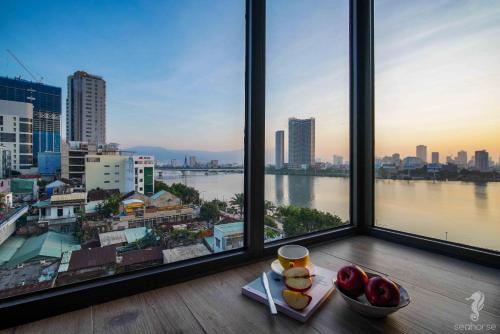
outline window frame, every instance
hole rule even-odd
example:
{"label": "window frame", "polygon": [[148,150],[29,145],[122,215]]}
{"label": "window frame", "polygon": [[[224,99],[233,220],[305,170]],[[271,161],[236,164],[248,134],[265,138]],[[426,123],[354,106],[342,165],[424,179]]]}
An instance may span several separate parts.
{"label": "window frame", "polygon": [[284,244],[294,243],[308,245],[361,234],[388,240],[500,268],[500,253],[386,229],[374,226],[374,103],[373,12],[374,0],[350,0],[350,20],[349,25],[350,47],[349,63],[350,79],[350,193],[350,224],[335,228],[267,243],[264,243],[264,232],[265,116],[266,0],[246,0],[245,98],[244,209],[244,244],[243,248],[162,265],[66,285],[6,298],[0,300],[1,328],[32,321],[171,284],[222,271],[253,262],[276,253],[277,248]]}

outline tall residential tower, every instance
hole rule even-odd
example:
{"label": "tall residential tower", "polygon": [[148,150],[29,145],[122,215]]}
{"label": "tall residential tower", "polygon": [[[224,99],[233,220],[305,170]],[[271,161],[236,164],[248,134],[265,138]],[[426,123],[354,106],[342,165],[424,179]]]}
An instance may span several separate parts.
{"label": "tall residential tower", "polygon": [[275,168],[278,169],[282,169],[284,166],[284,135],[285,135],[283,130],[280,130],[275,132]]}
{"label": "tall residential tower", "polygon": [[32,149],[33,159],[33,164],[37,165],[38,152],[60,152],[61,136],[61,88],[47,85],[41,83],[29,81],[17,78],[0,77],[0,100],[14,101],[28,103],[32,104],[32,125],[29,130],[32,134],[32,139],[30,139],[30,144],[32,141]]}
{"label": "tall residential tower", "polygon": [[425,163],[427,163],[427,146],[423,145],[418,145],[416,148],[416,157],[423,161]]}
{"label": "tall residential tower", "polygon": [[106,83],[102,77],[94,75],[82,71],[78,71],[68,77],[67,96],[66,106],[67,110],[66,125],[66,141],[80,141],[97,144],[106,144]]}
{"label": "tall residential tower", "polygon": [[304,119],[290,118],[289,121],[289,129],[288,162],[289,168],[308,168],[315,164],[315,118]]}

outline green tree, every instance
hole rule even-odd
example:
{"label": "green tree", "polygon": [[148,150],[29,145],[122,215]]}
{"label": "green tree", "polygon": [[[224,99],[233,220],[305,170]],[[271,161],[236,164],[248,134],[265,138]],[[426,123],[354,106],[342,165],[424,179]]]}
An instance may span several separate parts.
{"label": "green tree", "polygon": [[283,206],[278,208],[277,212],[283,224],[283,229],[286,237],[290,237],[327,229],[332,228],[346,224],[348,222],[343,222],[339,216],[309,208],[305,208],[293,206]]}
{"label": "green tree", "polygon": [[265,216],[264,217],[264,225],[275,228],[277,228],[277,224],[273,218],[267,215]]}
{"label": "green tree", "polygon": [[203,203],[200,209],[200,217],[204,220],[208,221],[208,222],[213,224],[217,222],[218,221],[220,216],[220,212],[219,207],[215,201],[210,201],[212,202],[207,202]]}
{"label": "green tree", "polygon": [[101,203],[96,206],[97,213],[105,217],[109,217],[109,216],[118,214],[121,201],[121,199],[119,195],[118,194],[114,194],[107,198]]}
{"label": "green tree", "polygon": [[239,215],[241,215],[243,214],[244,202],[244,194],[242,193],[236,193],[230,200],[230,204],[238,207],[238,211]]}

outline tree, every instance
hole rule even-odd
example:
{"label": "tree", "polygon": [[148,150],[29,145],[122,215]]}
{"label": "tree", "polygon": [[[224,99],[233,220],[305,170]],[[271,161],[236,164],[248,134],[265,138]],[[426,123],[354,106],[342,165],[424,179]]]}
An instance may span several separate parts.
{"label": "tree", "polygon": [[121,199],[119,195],[118,194],[114,194],[107,198],[101,203],[96,206],[97,213],[105,217],[109,217],[109,216],[118,214],[121,201]]}
{"label": "tree", "polygon": [[209,222],[210,223],[214,223],[218,221],[220,216],[220,212],[219,207],[215,201],[210,201],[212,202],[206,202],[201,206],[200,210],[200,214],[201,218]]}
{"label": "tree", "polygon": [[277,224],[274,220],[274,219],[267,215],[265,216],[264,217],[264,225],[275,228],[277,228]]}
{"label": "tree", "polygon": [[230,200],[230,204],[238,207],[240,217],[243,213],[244,203],[244,194],[242,193],[236,193]]}
{"label": "tree", "polygon": [[278,215],[281,219],[283,224],[283,229],[286,237],[290,237],[310,233],[316,231],[332,228],[346,224],[348,222],[343,222],[339,216],[309,208],[305,208],[293,206],[283,206],[278,208]]}

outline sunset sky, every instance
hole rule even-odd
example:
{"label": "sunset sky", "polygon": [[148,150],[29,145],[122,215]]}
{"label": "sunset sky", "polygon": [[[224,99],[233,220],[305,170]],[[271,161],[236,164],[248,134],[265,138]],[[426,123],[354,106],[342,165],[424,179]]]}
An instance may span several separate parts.
{"label": "sunset sky", "polygon": [[[0,75],[27,75],[3,50],[10,49],[32,69],[45,77],[45,83],[62,87],[65,100],[67,76],[78,69],[102,76],[107,81],[108,141],[117,142],[123,146],[150,145],[172,148],[219,151],[241,149],[243,145],[244,115],[244,1],[229,0],[205,1],[201,0],[144,2],[140,1],[11,1],[3,1],[0,14]],[[422,0],[418,1],[376,0],[376,155],[392,154],[415,155],[415,145],[426,144],[429,152],[440,151],[442,160],[463,148],[471,156],[474,150],[487,149],[497,162],[500,152],[500,0]],[[316,117],[316,157],[330,162],[334,153],[348,157],[348,63],[348,0],[298,1],[268,0],[267,27],[267,84],[266,147],[269,164],[274,162],[274,131],[282,129],[287,132],[288,117]]]}

